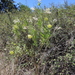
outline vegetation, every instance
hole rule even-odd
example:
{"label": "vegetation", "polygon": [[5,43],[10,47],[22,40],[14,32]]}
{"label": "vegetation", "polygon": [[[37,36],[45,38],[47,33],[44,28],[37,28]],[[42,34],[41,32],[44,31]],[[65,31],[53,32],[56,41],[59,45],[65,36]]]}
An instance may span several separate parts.
{"label": "vegetation", "polygon": [[[59,7],[54,6],[54,5],[49,8],[41,8],[41,3],[39,4],[38,2],[38,7],[32,8],[32,10],[27,6],[21,5],[20,8],[21,8],[20,11],[17,11],[16,9],[15,13],[9,12],[8,10],[8,13],[1,13],[0,16],[1,17],[0,20],[0,51],[5,53],[5,58],[7,62],[14,64],[14,65],[11,66],[12,72],[7,74],[8,75],[70,75],[75,74],[75,16],[75,5],[68,5],[65,3],[62,7],[62,5]],[[16,68],[14,67],[15,65],[16,67]]]}
{"label": "vegetation", "polygon": [[1,0],[0,3],[0,11],[6,12],[8,9],[8,11],[12,11],[13,9],[17,9],[17,6],[15,5],[13,0]]}

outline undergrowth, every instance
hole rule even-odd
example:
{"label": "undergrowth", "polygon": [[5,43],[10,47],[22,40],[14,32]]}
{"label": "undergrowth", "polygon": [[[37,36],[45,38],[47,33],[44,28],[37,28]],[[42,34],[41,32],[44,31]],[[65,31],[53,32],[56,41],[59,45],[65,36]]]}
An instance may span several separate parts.
{"label": "undergrowth", "polygon": [[[65,6],[65,4],[62,6],[58,7],[54,6],[54,5],[49,8],[41,8],[41,3],[37,5],[39,6],[30,11],[32,12],[24,11],[18,11],[11,13],[13,12],[1,13],[0,16],[0,51],[5,53],[6,56],[5,59],[13,62],[16,66],[15,72],[12,74],[17,75],[25,75],[25,72],[31,70],[32,70],[36,73],[33,75],[70,75],[75,74],[75,38],[75,12],[75,5],[71,5]],[[33,73],[29,74],[31,75]],[[13,73],[9,74],[10,75]],[[13,60],[15,61],[12,61]]]}

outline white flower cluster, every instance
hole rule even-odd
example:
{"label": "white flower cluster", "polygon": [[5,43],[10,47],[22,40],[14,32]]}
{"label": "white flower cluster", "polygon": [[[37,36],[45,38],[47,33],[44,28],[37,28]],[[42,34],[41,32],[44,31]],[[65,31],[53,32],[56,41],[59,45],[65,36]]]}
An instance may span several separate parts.
{"label": "white flower cluster", "polygon": [[46,8],[44,13],[51,14],[50,8]]}
{"label": "white flower cluster", "polygon": [[27,27],[23,27],[23,29],[27,29]]}
{"label": "white flower cluster", "polygon": [[59,30],[63,28],[57,26],[56,25],[55,30]]}
{"label": "white flower cluster", "polygon": [[41,0],[38,0],[39,3]]}
{"label": "white flower cluster", "polygon": [[31,23],[33,22],[33,20],[37,21],[39,19],[35,16],[26,20]]}
{"label": "white flower cluster", "polygon": [[26,20],[29,22],[32,23],[32,19],[30,18]]}
{"label": "white flower cluster", "polygon": [[37,21],[39,19],[37,17],[33,17],[33,20]]}
{"label": "white flower cluster", "polygon": [[32,23],[32,19],[28,19],[30,20],[28,21]]}
{"label": "white flower cluster", "polygon": [[15,23],[19,23],[20,21],[18,18],[12,21]]}
{"label": "white flower cluster", "polygon": [[36,9],[33,7],[30,9],[34,11]]}
{"label": "white flower cluster", "polygon": [[57,19],[53,19],[53,22],[57,22]]}

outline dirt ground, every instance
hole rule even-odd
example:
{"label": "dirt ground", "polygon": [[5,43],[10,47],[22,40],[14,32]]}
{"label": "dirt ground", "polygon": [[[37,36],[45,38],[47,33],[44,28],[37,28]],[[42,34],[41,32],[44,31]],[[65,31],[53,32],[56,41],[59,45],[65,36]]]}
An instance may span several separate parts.
{"label": "dirt ground", "polygon": [[0,75],[35,75],[34,72],[34,70],[26,70],[26,72],[21,72],[21,69],[18,69],[16,72],[16,65],[14,64],[15,60],[13,59],[10,63],[4,58],[6,57],[5,54],[6,53],[0,52]]}

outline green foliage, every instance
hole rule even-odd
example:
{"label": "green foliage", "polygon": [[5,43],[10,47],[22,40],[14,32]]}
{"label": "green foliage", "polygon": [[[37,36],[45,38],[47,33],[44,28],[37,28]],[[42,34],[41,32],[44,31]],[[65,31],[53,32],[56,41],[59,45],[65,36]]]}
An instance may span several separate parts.
{"label": "green foliage", "polygon": [[[72,66],[72,70],[75,70],[74,67],[75,69],[75,46],[74,48],[75,42],[75,29],[74,31],[75,25],[75,16],[74,18],[75,12],[75,5],[67,6],[69,7],[65,6],[64,7],[60,6],[60,8],[53,6],[51,8],[47,8],[43,9],[41,7],[37,8],[34,9],[36,10],[31,11],[29,7],[24,5],[20,5],[20,11],[15,12],[14,14],[10,13],[9,12],[4,14],[0,14],[0,17],[3,17],[1,18],[0,19],[0,35],[1,35],[0,39],[1,43],[0,46],[1,44],[3,48],[2,50],[6,49],[8,53],[10,60],[13,56],[13,58],[17,58],[21,61],[18,61],[20,67],[20,64],[21,66],[26,68],[28,67],[33,68],[36,66],[34,65],[39,65],[40,72],[42,73],[42,68],[44,68],[43,71],[45,75],[70,75],[70,72],[69,72]],[[40,7],[40,4],[39,5]]]}
{"label": "green foliage", "polygon": [[22,11],[31,12],[30,8],[28,6],[21,4],[19,6],[20,11],[21,11],[24,12]]}
{"label": "green foliage", "polygon": [[5,11],[3,12],[12,11],[13,9],[17,9],[16,5],[15,5],[13,0],[1,0],[0,3],[0,11]]}
{"label": "green foliage", "polygon": [[[21,45],[23,48],[23,46],[25,43],[27,47],[25,48],[23,49],[26,50],[27,50],[26,48],[30,49],[29,50],[33,50],[34,51],[36,47],[37,50],[40,46],[41,48],[40,47],[40,51],[44,44],[45,45],[49,45],[47,41],[49,41],[49,39],[51,35],[50,31],[51,29],[52,28],[48,28],[47,25],[44,25],[43,27],[43,23],[41,19],[42,16],[35,17],[31,16],[31,17],[32,23],[29,23],[30,22],[26,20],[28,19],[23,19],[24,21],[24,23],[20,21],[20,18],[18,23],[18,20],[17,22],[18,19],[15,19],[15,20],[17,23],[14,24],[12,28],[12,30],[15,36],[13,36],[18,38],[15,40],[15,41]],[[32,37],[30,40],[27,36],[30,34]],[[28,18],[28,16],[25,17]],[[34,24],[31,24],[33,23],[34,21]],[[37,51],[39,51],[38,49]]]}

